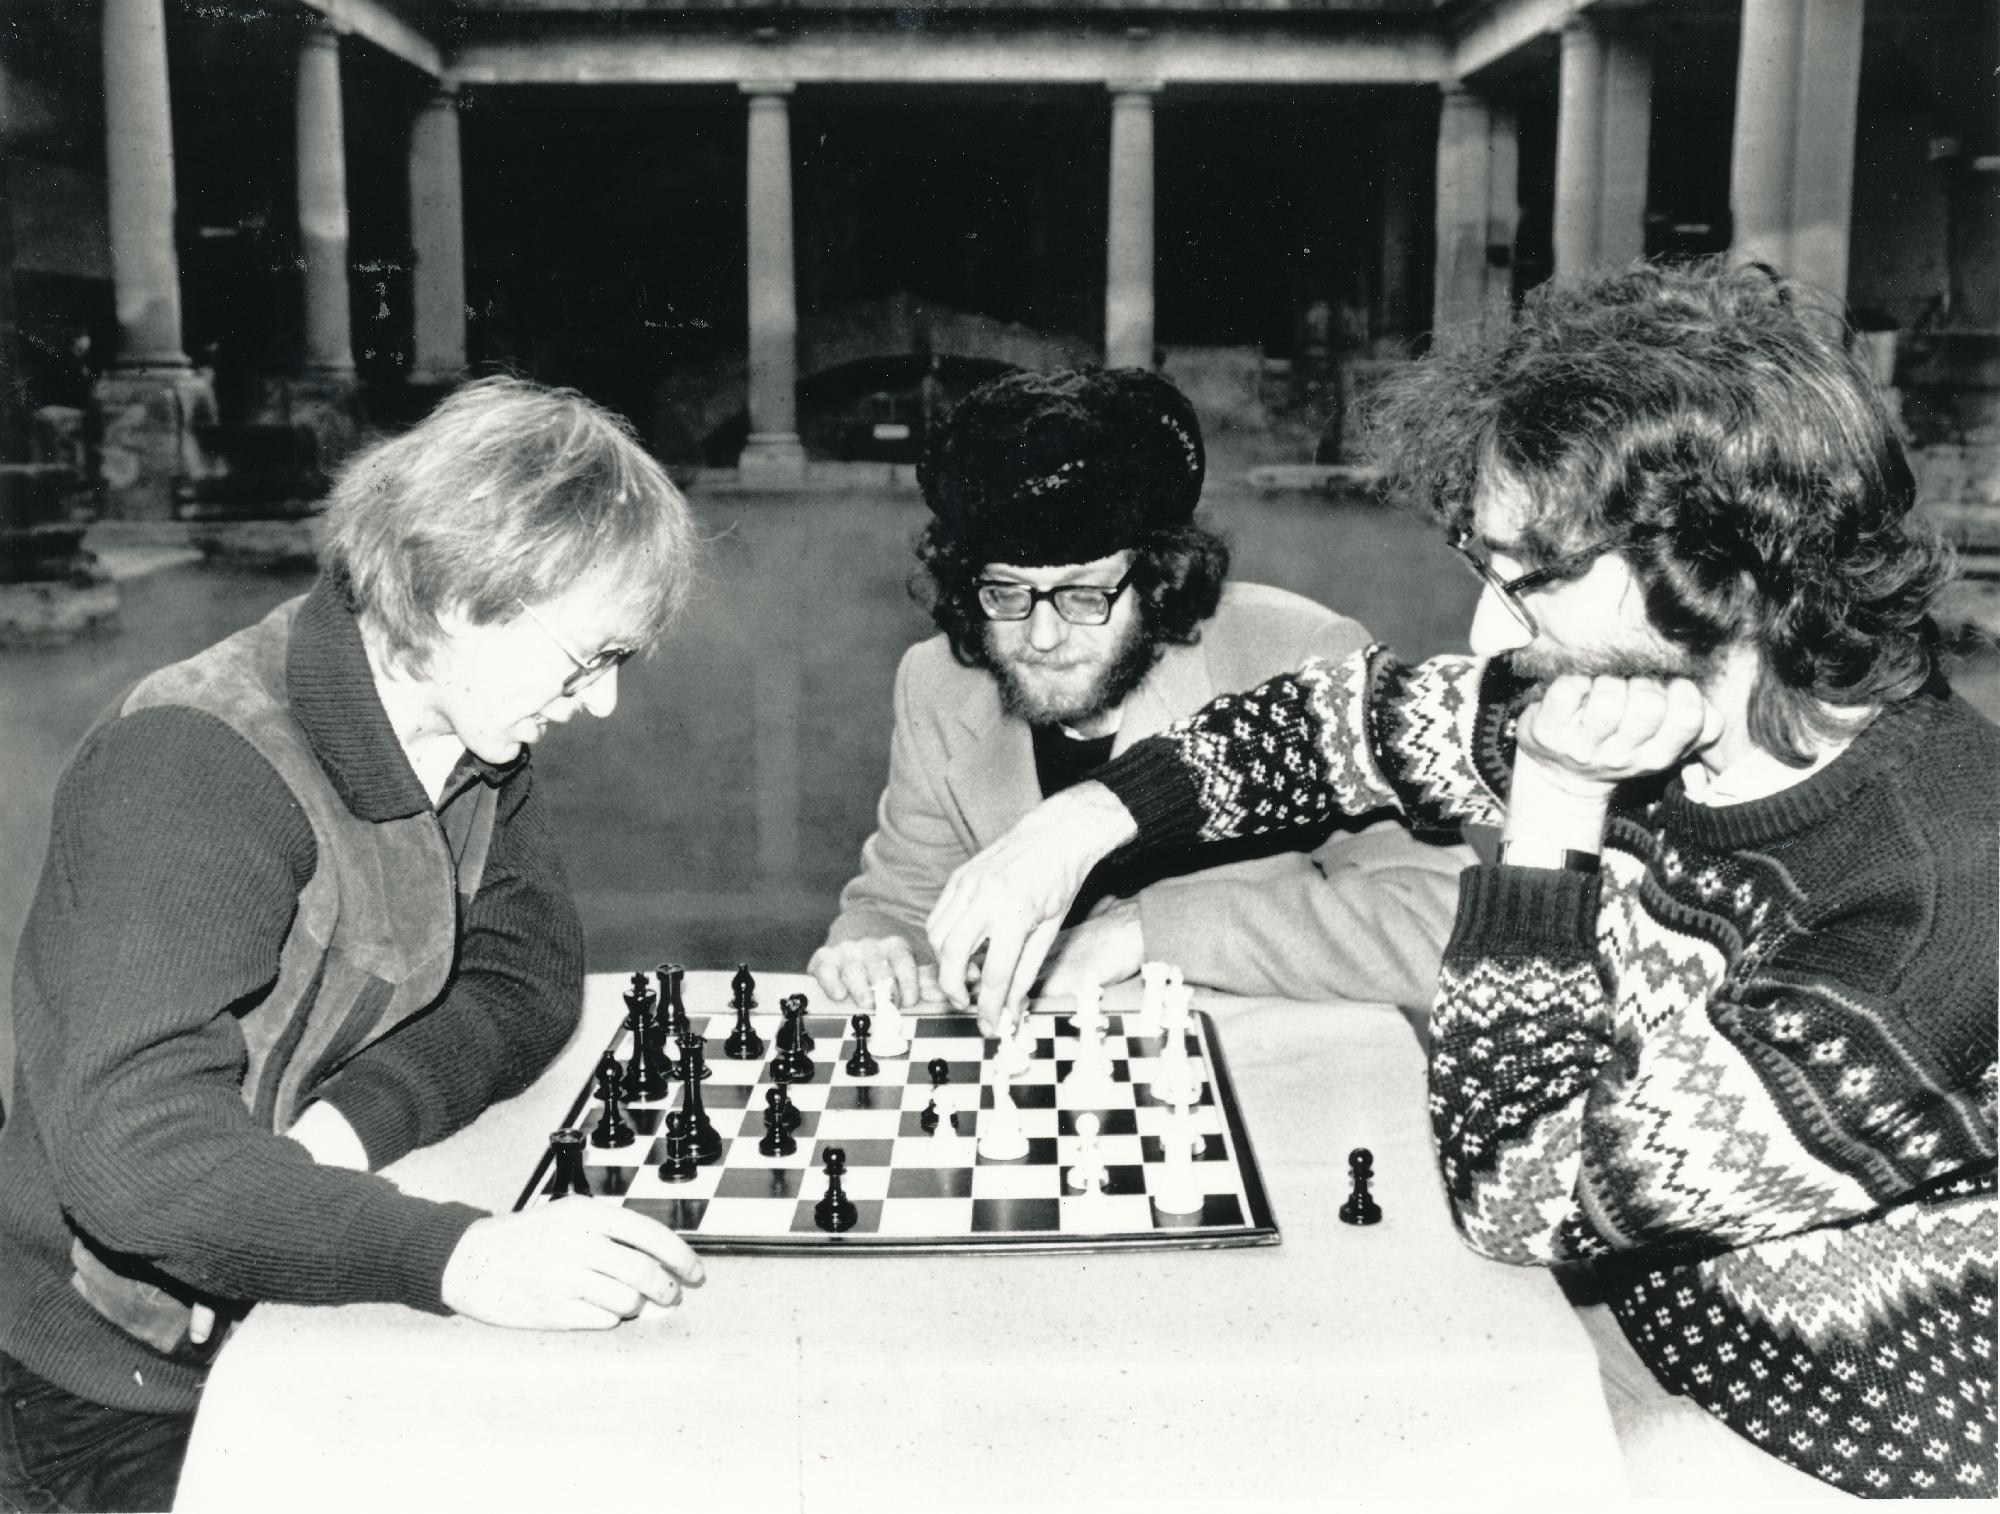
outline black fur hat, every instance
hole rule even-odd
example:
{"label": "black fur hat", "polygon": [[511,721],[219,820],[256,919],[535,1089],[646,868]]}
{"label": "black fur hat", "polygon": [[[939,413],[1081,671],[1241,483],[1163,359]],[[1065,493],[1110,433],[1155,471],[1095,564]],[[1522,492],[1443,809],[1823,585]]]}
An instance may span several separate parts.
{"label": "black fur hat", "polygon": [[1188,523],[1198,503],[1205,474],[1205,455],[1197,418],[1189,402],[1171,383],[1146,369],[1122,368],[1009,373],[975,388],[931,431],[917,474],[926,503],[946,529],[983,560],[1022,566],[1047,566],[1092,561],[1136,544],[1150,530]]}

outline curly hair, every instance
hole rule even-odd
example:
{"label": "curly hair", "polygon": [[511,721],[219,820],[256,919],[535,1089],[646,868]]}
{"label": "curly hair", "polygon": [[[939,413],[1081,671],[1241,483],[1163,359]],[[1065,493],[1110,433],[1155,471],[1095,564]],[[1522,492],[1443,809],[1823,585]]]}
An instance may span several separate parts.
{"label": "curly hair", "polygon": [[[1147,531],[1131,544],[1135,553],[1130,591],[1137,596],[1144,633],[1152,645],[1194,645],[1201,637],[1201,624],[1215,613],[1232,559],[1224,538],[1196,522]],[[975,584],[989,561],[940,522],[932,520],[919,534],[915,547],[921,566],[910,581],[911,596],[927,608],[936,626],[945,633],[955,660],[969,668],[985,667],[983,651],[984,616],[977,606]]]}
{"label": "curly hair", "polygon": [[1787,762],[1808,764],[1815,741],[1853,732],[1852,710],[1909,698],[1931,677],[1939,639],[1929,608],[1952,573],[1952,556],[1935,531],[1912,517],[1916,486],[1895,419],[1843,338],[1847,329],[1831,300],[1764,267],[1709,260],[1677,266],[1641,265],[1591,281],[1537,288],[1510,329],[1486,344],[1443,347],[1384,385],[1373,419],[1375,446],[1392,490],[1427,507],[1453,528],[1469,527],[1480,483],[1509,476],[1531,501],[1523,539],[1536,555],[1552,561],[1608,539],[1633,568],[1655,627],[1697,656],[1745,642],[1761,654],[1748,714],[1751,738]]}

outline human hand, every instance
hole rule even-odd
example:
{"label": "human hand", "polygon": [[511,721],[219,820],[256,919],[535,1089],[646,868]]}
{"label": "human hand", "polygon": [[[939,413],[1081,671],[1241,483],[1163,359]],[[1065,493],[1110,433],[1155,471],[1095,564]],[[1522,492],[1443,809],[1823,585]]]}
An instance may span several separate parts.
{"label": "human hand", "polygon": [[936,965],[917,962],[912,946],[903,936],[891,936],[858,939],[822,946],[809,961],[808,970],[828,999],[870,1008],[874,1001],[874,985],[885,982],[894,983],[898,1007],[909,1010],[922,1001],[941,1002]]}
{"label": "human hand", "polygon": [[681,1283],[696,1287],[706,1278],[703,1265],[686,1243],[665,1226],[629,1208],[570,1199],[519,1212],[480,1219],[467,1229],[446,1265],[441,1285],[441,1300],[454,1312],[494,1325],[535,1329],[607,1329],[636,1315],[647,1301],[668,1308],[679,1302]]}
{"label": "human hand", "polygon": [[1665,770],[1718,738],[1723,717],[1690,679],[1570,674],[1553,679],[1539,700],[1523,711],[1517,726],[1517,751],[1505,833],[1509,839],[1531,834],[1594,851],[1601,843],[1603,823],[1613,789],[1624,780]]}
{"label": "human hand", "polygon": [[351,1125],[335,1106],[325,1101],[316,1101],[308,1106],[294,1122],[287,1134],[289,1138],[304,1146],[316,1164],[365,1171],[369,1165],[365,1149]]}
{"label": "human hand", "polygon": [[1099,783],[1085,781],[1036,807],[993,845],[955,870],[926,921],[927,934],[937,958],[940,987],[948,1001],[963,1009],[971,999],[968,976],[975,953],[984,945],[986,957],[978,973],[977,1014],[984,1034],[993,1035],[1008,1008],[1024,1002],[1069,907],[1094,865],[1133,835],[1137,824],[1115,795]]}
{"label": "human hand", "polygon": [[1146,956],[1140,912],[1135,902],[1125,901],[1099,912],[1058,934],[1045,966],[1040,986],[1045,996],[1072,996],[1087,987],[1106,986],[1137,976]]}

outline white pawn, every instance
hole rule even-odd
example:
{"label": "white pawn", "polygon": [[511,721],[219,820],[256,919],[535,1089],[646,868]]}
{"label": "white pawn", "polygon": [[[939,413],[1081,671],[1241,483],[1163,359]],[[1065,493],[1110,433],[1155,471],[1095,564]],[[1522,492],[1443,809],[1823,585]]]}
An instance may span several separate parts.
{"label": "white pawn", "polygon": [[1109,1173],[1100,1156],[1098,1142],[1102,1122],[1095,1113],[1083,1112],[1074,1117],[1078,1142],[1074,1160],[1066,1178],[1067,1187],[1080,1192],[1093,1193],[1101,1191],[1109,1180]]}
{"label": "white pawn", "polygon": [[909,1044],[901,1013],[897,1004],[894,983],[883,981],[873,985],[874,1010],[870,1048],[878,1056],[895,1057],[907,1054]]}
{"label": "white pawn", "polygon": [[1168,1215],[1186,1215],[1199,1213],[1205,1205],[1205,1195],[1193,1161],[1194,1135],[1187,1105],[1177,1100],[1162,1137],[1163,1160],[1153,1177],[1150,1194],[1157,1209]]}
{"label": "white pawn", "polygon": [[977,1148],[979,1155],[993,1161],[1015,1161],[1025,1157],[1029,1150],[1029,1143],[1010,1086],[1002,1084],[994,1087],[994,1107],[991,1111],[982,1110],[979,1115]]}

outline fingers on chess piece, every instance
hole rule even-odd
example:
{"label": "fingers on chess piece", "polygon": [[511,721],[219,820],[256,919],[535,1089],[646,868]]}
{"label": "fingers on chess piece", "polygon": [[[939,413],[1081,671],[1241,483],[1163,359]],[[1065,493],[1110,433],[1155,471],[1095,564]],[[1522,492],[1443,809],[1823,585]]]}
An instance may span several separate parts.
{"label": "fingers on chess piece", "polygon": [[551,1201],[573,1196],[591,1197],[592,1192],[585,1171],[584,1153],[585,1137],[583,1130],[565,1127],[552,1133],[550,1143],[554,1161],[554,1173],[550,1194]]}
{"label": "fingers on chess piece", "polygon": [[815,1222],[820,1229],[839,1234],[852,1228],[858,1221],[858,1210],[844,1192],[843,1179],[846,1162],[844,1148],[828,1147],[823,1155],[823,1165],[828,1184],[826,1192],[814,1209]]}
{"label": "fingers on chess piece", "polygon": [[622,1082],[624,1074],[615,1056],[608,1052],[599,1063],[596,1074],[598,1094],[603,1105],[602,1116],[589,1136],[590,1145],[600,1148],[622,1148],[633,1144],[636,1136],[632,1126],[625,1118],[622,1107]]}
{"label": "fingers on chess piece", "polygon": [[850,1018],[855,1040],[855,1049],[845,1064],[845,1070],[852,1077],[872,1077],[880,1072],[880,1064],[870,1051],[869,1040],[871,1017],[865,1014],[855,1014]]}
{"label": "fingers on chess piece", "polygon": [[1373,1154],[1366,1148],[1356,1148],[1350,1152],[1348,1163],[1351,1181],[1351,1193],[1339,1211],[1339,1218],[1344,1222],[1353,1225],[1370,1225],[1380,1222],[1383,1212],[1371,1194]]}

